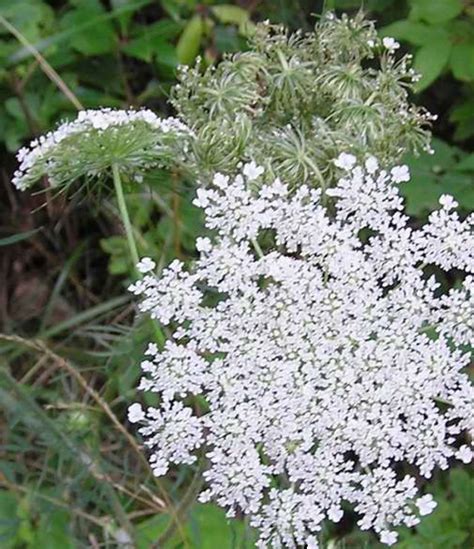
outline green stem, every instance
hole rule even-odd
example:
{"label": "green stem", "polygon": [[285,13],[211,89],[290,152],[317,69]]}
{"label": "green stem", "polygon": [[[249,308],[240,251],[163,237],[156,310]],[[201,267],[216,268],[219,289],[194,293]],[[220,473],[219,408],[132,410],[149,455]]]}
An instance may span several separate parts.
{"label": "green stem", "polygon": [[122,222],[123,222],[130,251],[135,268],[139,261],[139,257],[135,240],[133,234],[133,230],[127,208],[122,185],[119,169],[116,164],[112,164],[112,171],[115,190]]}
{"label": "green stem", "polygon": [[321,185],[322,191],[325,192],[327,186],[325,182],[324,178],[321,172],[316,164],[311,158],[307,157],[305,157],[306,162],[313,171],[316,176],[318,179]]}
{"label": "green stem", "polygon": [[[127,208],[122,185],[119,169],[116,164],[112,164],[112,171],[115,190],[121,217],[125,230],[129,248],[136,272],[136,266],[139,262],[139,257],[131,223]],[[156,342],[162,345],[166,339],[160,326],[156,321],[151,320],[153,330],[155,334]]]}
{"label": "green stem", "polygon": [[276,50],[277,55],[282,66],[284,70],[284,71],[288,71],[289,67],[289,66],[285,57],[281,51],[282,50]]}
{"label": "green stem", "polygon": [[264,256],[263,252],[256,238],[254,238],[250,240],[259,258],[263,258]]}

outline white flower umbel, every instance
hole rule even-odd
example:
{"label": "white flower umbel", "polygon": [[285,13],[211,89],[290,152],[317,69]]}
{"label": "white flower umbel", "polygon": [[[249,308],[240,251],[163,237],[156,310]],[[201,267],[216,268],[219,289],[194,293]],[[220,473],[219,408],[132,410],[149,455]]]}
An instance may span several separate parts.
{"label": "white flower umbel", "polygon": [[105,109],[80,111],[76,119],[62,124],[55,130],[31,142],[29,147],[21,148],[17,155],[20,164],[12,180],[16,187],[23,190],[29,187],[44,175],[48,176],[52,186],[64,185],[75,181],[82,176],[97,177],[107,170],[114,164],[120,166],[122,173],[127,172],[139,178],[142,172],[149,168],[166,162],[166,156],[170,154],[167,148],[174,138],[191,135],[191,131],[176,118],[159,118],[151,110],[118,110],[103,108]]}
{"label": "white flower umbel", "polygon": [[[161,119],[150,110],[116,110],[105,108],[98,110],[88,110],[80,111],[76,119],[62,124],[55,130],[33,141],[29,147],[21,149],[16,156],[20,164],[12,179],[13,184],[22,191],[30,187],[42,177],[47,176],[51,186],[60,190],[78,182],[86,185],[91,179],[96,183],[104,178],[113,180],[119,210],[124,226],[133,263],[138,264],[138,253],[127,207],[122,182],[123,176],[136,182],[141,182],[145,172],[154,167],[178,166],[183,163],[193,137],[191,130],[176,118]],[[151,260],[146,261],[137,266],[140,273],[149,266]]]}
{"label": "white flower umbel", "polygon": [[[150,344],[144,361],[141,388],[161,395],[161,408],[145,414],[135,403],[130,409],[131,421],[139,421],[157,473],[164,473],[171,463],[189,463],[193,449],[202,446],[207,453],[206,489],[201,499],[212,499],[228,509],[230,517],[237,511],[247,514],[260,533],[258,547],[317,547],[317,536],[324,519],[338,523],[348,505],[358,512],[360,529],[373,529],[385,545],[397,542],[396,526],[413,526],[436,506],[430,495],[420,496],[414,477],[400,474],[400,464],[408,464],[428,479],[435,467],[447,468],[450,459],[471,460],[471,451],[465,444],[459,448],[458,436],[472,429],[472,388],[464,369],[470,362],[466,348],[473,343],[472,315],[473,309],[473,216],[463,220],[454,212],[455,202],[443,196],[441,209],[433,213],[425,226],[416,230],[409,225],[396,184],[409,178],[408,168],[399,165],[385,171],[373,156],[359,163],[352,154],[343,154],[333,163],[339,171],[339,182],[324,197],[321,190],[302,185],[292,192],[283,181],[264,184],[266,175],[254,164],[245,166],[237,177],[216,174],[213,187],[198,190],[196,204],[204,209],[207,226],[214,236],[199,239],[200,258],[190,273],[176,260],[159,279],[149,273],[131,289],[142,298],[140,309],[171,328],[172,336],[162,350]],[[434,277],[425,276],[425,266],[446,270],[457,268],[464,274],[464,283],[446,295]],[[190,395],[200,395],[208,404],[193,408]]]}

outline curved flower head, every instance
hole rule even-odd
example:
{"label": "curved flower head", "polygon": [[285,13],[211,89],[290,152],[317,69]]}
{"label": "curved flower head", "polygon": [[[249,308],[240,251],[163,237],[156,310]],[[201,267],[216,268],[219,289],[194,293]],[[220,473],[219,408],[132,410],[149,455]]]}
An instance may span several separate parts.
{"label": "curved flower head", "polygon": [[[188,140],[192,134],[188,128],[176,118],[161,119],[149,110],[115,110],[106,108],[98,110],[88,110],[80,111],[76,119],[62,124],[55,130],[31,142],[29,146],[20,150],[17,155],[20,165],[13,178],[14,185],[21,190],[28,188],[43,176],[48,176],[52,187],[66,186],[83,177],[88,179],[103,177],[114,163],[122,173],[139,180],[144,172],[152,167],[165,166],[172,161],[176,163],[181,155],[186,153]],[[177,156],[178,144],[181,153]]]}

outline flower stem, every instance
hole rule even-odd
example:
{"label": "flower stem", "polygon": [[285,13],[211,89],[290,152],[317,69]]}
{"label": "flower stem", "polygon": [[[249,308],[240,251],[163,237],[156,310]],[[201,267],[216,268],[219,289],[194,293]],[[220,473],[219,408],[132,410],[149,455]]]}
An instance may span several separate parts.
{"label": "flower stem", "polygon": [[[135,240],[133,234],[133,230],[126,204],[119,170],[117,164],[112,164],[112,171],[115,190],[119,208],[121,218],[125,229],[128,245],[134,265],[134,271],[141,278],[140,273],[137,273],[136,267],[139,262],[139,257]],[[151,320],[151,324],[155,335],[156,342],[162,345],[166,339],[160,326],[156,321]]]}
{"label": "flower stem", "polygon": [[112,171],[115,190],[122,222],[123,222],[130,251],[135,268],[139,261],[139,257],[135,240],[133,234],[133,230],[127,208],[123,191],[122,183],[118,166],[116,164],[112,164]]}
{"label": "flower stem", "polygon": [[251,239],[251,242],[257,254],[257,255],[260,259],[264,257],[263,251],[262,250],[256,238],[252,238],[254,239]]}

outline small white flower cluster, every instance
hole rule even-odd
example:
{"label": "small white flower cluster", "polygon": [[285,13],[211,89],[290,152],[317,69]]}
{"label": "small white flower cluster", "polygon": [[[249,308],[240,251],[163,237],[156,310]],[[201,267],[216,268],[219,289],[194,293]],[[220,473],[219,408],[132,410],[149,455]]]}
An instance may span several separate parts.
{"label": "small white flower cluster", "polygon": [[383,45],[390,53],[394,53],[397,49],[399,49],[400,45],[394,38],[390,37],[384,37],[382,41]]}
{"label": "small white flower cluster", "polygon": [[[342,154],[333,162],[340,171],[339,183],[322,197],[322,191],[303,186],[292,192],[280,179],[263,185],[262,168],[249,163],[236,178],[217,174],[211,188],[199,190],[195,203],[205,210],[207,226],[215,236],[198,240],[199,259],[191,273],[175,260],[158,280],[153,273],[154,263],[146,259],[139,264],[145,276],[130,288],[143,298],[140,309],[172,328],[172,336],[163,349],[149,344],[140,389],[161,395],[161,408],[144,412],[139,404],[131,405],[129,420],[141,423],[140,431],[151,451],[155,474],[163,474],[171,463],[191,463],[195,448],[204,447],[209,462],[202,502],[212,499],[228,509],[228,515],[243,511],[260,533],[258,547],[316,547],[322,520],[340,521],[348,505],[358,512],[360,529],[373,529],[385,545],[397,542],[396,526],[412,526],[437,506],[430,493],[419,497],[414,477],[401,474],[402,464],[411,464],[427,479],[435,467],[447,468],[451,458],[467,463],[473,455],[467,444],[458,448],[459,435],[472,431],[473,388],[463,370],[470,362],[465,346],[473,343],[472,313],[474,308],[474,259],[473,216],[461,221],[451,197],[441,197],[441,207],[420,230],[410,227],[396,184],[410,179],[405,165],[386,170],[371,156],[361,166],[351,154]],[[465,271],[464,284],[444,295],[434,276],[428,278],[423,270],[426,265]],[[189,395],[202,395],[194,407]]]}
{"label": "small white flower cluster", "polygon": [[[391,54],[395,53],[398,48],[399,50],[400,46],[400,45],[394,38],[390,37],[384,37],[382,40],[381,45]],[[375,48],[377,44],[375,40],[371,39],[369,39],[367,43],[370,48]]]}
{"label": "small white flower cluster", "polygon": [[13,177],[12,182],[19,190],[25,190],[33,183],[28,176],[30,171],[38,162],[46,157],[64,140],[72,136],[92,131],[102,132],[113,127],[118,128],[139,122],[144,123],[152,129],[164,133],[174,132],[190,134],[189,128],[177,119],[171,117],[164,119],[158,117],[151,111],[146,109],[140,110],[118,110],[107,108],[95,110],[84,110],[79,112],[75,120],[61,124],[57,129],[42,136],[32,141],[29,146],[21,148],[16,155],[20,164]]}

